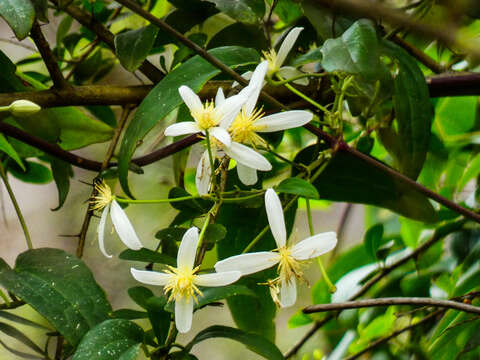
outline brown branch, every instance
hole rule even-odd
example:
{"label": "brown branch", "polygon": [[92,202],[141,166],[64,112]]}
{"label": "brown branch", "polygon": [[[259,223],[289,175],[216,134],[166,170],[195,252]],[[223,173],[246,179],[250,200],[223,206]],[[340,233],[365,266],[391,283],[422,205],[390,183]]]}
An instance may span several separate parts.
{"label": "brown branch", "polygon": [[400,37],[395,35],[390,39],[395,43],[400,46],[408,52],[411,56],[415,58],[425,66],[435,73],[437,74],[444,73],[448,69],[442,65],[438,63],[432,58],[422,51]]}
{"label": "brown branch", "polygon": [[474,73],[465,73],[467,74],[453,75],[443,75],[431,77],[426,79],[430,92],[430,97],[464,96],[471,95],[480,95],[480,74]]}
{"label": "brown branch", "polygon": [[[15,126],[0,121],[0,133],[13,138],[30,145],[48,154],[63,160],[74,166],[88,170],[100,172],[102,163],[81,157],[70,152],[66,151],[56,144],[50,143],[40,138],[23,131]],[[133,164],[140,166],[145,166],[169,156],[179,151],[200,141],[201,138],[193,134],[148,154],[132,159]],[[117,166],[117,162],[110,162],[109,167]]]}
{"label": "brown branch", "polygon": [[402,305],[425,306],[439,307],[458,310],[469,313],[480,314],[480,307],[449,300],[442,300],[425,297],[391,297],[389,298],[382,298],[351,301],[340,303],[320,304],[309,306],[303,309],[303,313],[308,314],[320,312],[371,307],[379,307],[395,305]]}
{"label": "brown branch", "polygon": [[70,85],[65,79],[58,65],[56,57],[54,56],[46,39],[45,38],[37,21],[34,21],[31,31],[30,35],[34,42],[46,66],[52,80],[53,84],[56,89],[64,89],[70,87]]}
{"label": "brown branch", "polygon": [[[58,9],[64,11],[81,24],[96,34],[99,39],[103,42],[115,53],[115,48],[114,39],[115,35],[109,31],[106,27],[96,20],[91,14],[72,4],[62,7],[59,6],[59,0],[50,0]],[[165,76],[162,72],[146,59],[142,64],[139,69],[146,77],[154,83],[158,82]]]}
{"label": "brown branch", "polygon": [[402,11],[386,6],[377,2],[358,0],[314,0],[314,2],[320,6],[331,9],[336,12],[340,11],[362,17],[365,17],[377,21],[383,20],[392,25],[403,27],[422,36],[437,40],[449,47],[454,47],[468,54],[472,55],[475,59],[480,59],[480,50],[472,44],[465,42],[459,42],[458,30],[451,24],[441,24],[441,26],[435,27],[426,24],[409,16]]}
{"label": "brown branch", "polygon": [[396,331],[389,335],[385,337],[379,339],[370,344],[369,346],[357,353],[345,358],[344,360],[352,360],[357,359],[364,354],[370,351],[374,348],[382,344],[387,342],[403,333],[426,323],[445,312],[444,310],[438,310],[428,315],[419,321]]}
{"label": "brown branch", "polygon": [[[372,287],[394,270],[411,260],[416,259],[425,251],[449,234],[461,229],[466,222],[463,218],[462,220],[447,224],[437,229],[430,239],[418,247],[413,252],[382,269],[382,271],[366,282],[362,287],[362,288],[349,298],[349,302],[355,300],[362,296]],[[301,340],[291,348],[285,355],[286,359],[296,354],[299,350],[320,328],[331,320],[335,318],[335,314],[330,314],[320,321],[317,321]]]}

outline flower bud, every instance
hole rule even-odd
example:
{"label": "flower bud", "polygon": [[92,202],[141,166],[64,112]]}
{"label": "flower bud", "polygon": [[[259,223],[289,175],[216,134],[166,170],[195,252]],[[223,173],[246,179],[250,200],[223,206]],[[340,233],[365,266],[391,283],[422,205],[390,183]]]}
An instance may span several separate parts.
{"label": "flower bud", "polygon": [[9,110],[12,115],[20,117],[24,117],[32,115],[36,113],[41,110],[41,107],[35,103],[28,100],[17,100],[13,102],[9,105]]}

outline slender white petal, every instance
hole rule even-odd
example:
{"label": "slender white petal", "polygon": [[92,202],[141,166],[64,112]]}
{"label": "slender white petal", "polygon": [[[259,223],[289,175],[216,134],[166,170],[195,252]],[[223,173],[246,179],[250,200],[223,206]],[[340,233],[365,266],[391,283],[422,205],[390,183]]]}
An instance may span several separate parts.
{"label": "slender white petal", "polygon": [[107,216],[110,210],[110,204],[108,204],[103,210],[97,230],[98,236],[99,247],[101,251],[107,258],[111,258],[112,256],[107,253],[105,249],[104,242],[104,238],[105,228]]}
{"label": "slender white petal", "polygon": [[180,244],[177,256],[177,268],[181,269],[186,268],[193,269],[199,239],[198,228],[194,227],[190,227],[185,233]]}
{"label": "slender white petal", "polygon": [[193,314],[194,300],[191,298],[181,298],[175,301],[175,322],[177,330],[181,333],[187,333],[191,328]]}
{"label": "slender white petal", "polygon": [[265,203],[266,211],[270,228],[277,245],[279,248],[285,246],[286,242],[286,230],[283,209],[279,198],[275,191],[271,188],[268,188],[265,194]]}
{"label": "slender white petal", "polygon": [[215,270],[220,273],[221,272],[240,271],[242,275],[246,275],[254,273],[271,267],[275,265],[279,262],[279,257],[278,253],[270,252],[257,252],[253,253],[250,253],[233,256],[220,261],[215,264]]}
{"label": "slender white petal", "polygon": [[239,279],[243,274],[239,271],[227,271],[223,272],[207,274],[197,275],[194,281],[196,285],[200,286],[215,287],[220,286],[224,286],[233,283]]}
{"label": "slender white petal", "polygon": [[196,122],[192,122],[188,121],[187,122],[183,122],[177,123],[171,125],[166,128],[164,134],[167,136],[179,136],[188,134],[192,134],[202,131],[199,127]]}
{"label": "slender white petal", "polygon": [[327,232],[318,234],[308,238],[298,243],[293,246],[291,256],[298,260],[305,260],[317,257],[331,250],[336,246],[337,242],[337,237],[335,232]]}
{"label": "slender white petal", "polygon": [[111,217],[114,227],[122,242],[129,248],[133,250],[139,250],[143,247],[136,233],[125,212],[114,199],[111,203],[110,213]]}
{"label": "slender white petal", "polygon": [[211,166],[209,159],[208,151],[205,151],[202,156],[197,166],[196,174],[196,178],[195,178],[197,190],[200,195],[204,195],[208,194],[210,185],[212,171]]}
{"label": "slender white petal", "polygon": [[246,87],[244,90],[249,92],[247,100],[245,104],[245,112],[247,116],[250,116],[254,109],[256,105],[258,98],[260,92],[263,86],[265,76],[268,69],[268,61],[264,61],[258,65],[254,71],[251,78],[248,87],[252,89],[248,91]]}
{"label": "slender white petal", "polygon": [[165,286],[174,275],[170,274],[152,271],[138,270],[134,268],[131,268],[131,273],[134,278],[138,281],[146,284],[160,286]]}
{"label": "slender white petal", "polygon": [[[283,67],[282,67],[278,70],[278,74],[283,78],[286,79],[290,79],[297,76],[304,75],[304,73],[293,67],[287,66]],[[307,77],[303,77],[292,81],[296,84],[305,86],[309,84],[309,81]]]}
{"label": "slender white petal", "polygon": [[222,104],[225,100],[225,96],[222,88],[220,86],[217,91],[217,93],[215,99],[215,106],[218,106]]}
{"label": "slender white petal", "polygon": [[227,130],[221,127],[213,127],[208,130],[210,135],[214,137],[222,143],[227,146],[231,146],[231,139],[230,135]]}
{"label": "slender white petal", "polygon": [[292,48],[298,37],[300,33],[303,29],[302,27],[294,27],[288,34],[281,45],[277,55],[276,63],[277,67],[281,67],[285,60],[288,54]]}
{"label": "slender white petal", "polygon": [[282,112],[266,116],[260,119],[255,122],[255,126],[259,126],[259,130],[256,132],[272,132],[294,128],[302,126],[311,121],[313,117],[312,113],[306,111],[300,110],[293,110],[291,111]]}
{"label": "slender white petal", "polygon": [[[248,80],[250,80],[253,73],[252,71],[248,71],[240,75],[245,79]],[[232,84],[232,88],[236,88],[234,87],[239,86],[239,83],[236,81],[235,80]]]}
{"label": "slender white petal", "polygon": [[218,106],[216,107],[216,111],[220,114],[221,118],[219,123],[222,128],[228,129],[233,121],[248,98],[245,94],[238,94],[227,98]]}
{"label": "slender white petal", "polygon": [[186,104],[190,111],[198,111],[202,109],[203,107],[202,103],[200,99],[196,93],[187,86],[183,85],[178,89],[180,95],[184,102]]}
{"label": "slender white petal", "polygon": [[257,174],[257,170],[241,164],[237,162],[237,173],[241,182],[246,185],[254,185],[258,180]]}
{"label": "slender white petal", "polygon": [[286,308],[284,307],[289,307],[295,304],[297,296],[296,281],[294,277],[293,277],[288,280],[290,281],[282,280],[280,290],[280,303],[281,307]]}
{"label": "slender white petal", "polygon": [[272,169],[271,165],[266,158],[251,148],[242,144],[232,141],[230,146],[224,148],[224,152],[239,163],[252,168],[263,171],[268,171]]}

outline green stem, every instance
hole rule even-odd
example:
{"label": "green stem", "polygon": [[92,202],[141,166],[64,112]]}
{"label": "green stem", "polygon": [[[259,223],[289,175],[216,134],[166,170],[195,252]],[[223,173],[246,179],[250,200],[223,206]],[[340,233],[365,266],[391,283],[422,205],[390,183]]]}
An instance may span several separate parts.
{"label": "green stem", "polygon": [[[328,109],[327,109],[323,106],[315,101],[287,83],[283,85],[292,92],[301,98],[308,102],[322,111],[327,114],[329,113]],[[277,77],[282,81],[286,80],[281,77],[281,76],[277,74]]]}
{"label": "green stem", "polygon": [[199,244],[202,244],[203,242],[203,238],[205,234],[207,228],[210,222],[211,215],[211,211],[210,213],[209,211],[206,217],[200,233],[199,236]]}
{"label": "green stem", "polygon": [[142,204],[147,204],[166,203],[179,202],[188,200],[201,199],[207,199],[210,197],[206,196],[186,196],[182,197],[173,198],[161,199],[153,199],[149,200],[149,199],[140,200],[124,198],[115,197],[116,201],[121,203]]}
{"label": "green stem", "polygon": [[313,236],[314,234],[314,230],[312,217],[311,210],[310,199],[308,198],[306,198],[306,204],[307,214],[308,224],[309,226],[310,236]]}
{"label": "green stem", "polygon": [[280,81],[276,81],[272,79],[269,80],[269,84],[270,83],[274,86],[278,86],[287,84],[296,80],[307,77],[323,77],[329,74],[325,72],[323,73],[309,73],[298,75],[294,77],[288,79],[284,79]]}
{"label": "green stem", "polygon": [[10,106],[0,106],[0,112],[6,112],[10,110]]}
{"label": "green stem", "polygon": [[214,165],[214,160],[213,155],[211,149],[211,145],[210,138],[208,130],[206,130],[205,133],[205,135],[209,160],[211,168],[211,178],[212,188],[215,188],[216,182],[215,170]]}
{"label": "green stem", "polygon": [[15,210],[25,236],[26,241],[28,249],[33,249],[33,245],[31,239],[25,220],[10,185],[2,163],[0,161],[0,176],[4,183]]}
{"label": "green stem", "polygon": [[[260,193],[253,194],[248,196],[231,198],[222,198],[222,201],[225,202],[233,202],[247,200],[261,196],[265,193],[262,192],[258,192]],[[213,200],[218,201],[221,199],[212,198]]]}

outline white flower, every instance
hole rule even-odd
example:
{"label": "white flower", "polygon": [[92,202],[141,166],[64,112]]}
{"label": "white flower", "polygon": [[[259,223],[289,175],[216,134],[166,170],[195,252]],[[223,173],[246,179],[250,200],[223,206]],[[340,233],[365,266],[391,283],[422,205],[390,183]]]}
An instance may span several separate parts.
{"label": "white flower", "polygon": [[308,238],[292,246],[287,246],[286,241],[286,229],[282,206],[280,200],[273,189],[268,189],[265,194],[265,203],[267,215],[270,227],[278,248],[274,251],[270,252],[266,251],[264,252],[250,253],[234,256],[223,260],[214,265],[217,272],[237,270],[242,272],[242,275],[248,275],[268,268],[278,264],[278,268],[279,278],[269,281],[269,285],[273,288],[272,296],[279,292],[280,296],[279,302],[281,307],[287,307],[293,305],[296,301],[296,278],[300,279],[303,275],[300,262],[317,257],[331,250],[336,246],[337,240],[335,232],[328,232],[315,235]]}
{"label": "white flower", "polygon": [[109,212],[114,227],[122,242],[129,248],[133,250],[138,250],[143,247],[134,229],[127,216],[116,200],[109,187],[103,180],[96,183],[95,187],[97,194],[92,200],[92,210],[103,210],[97,230],[100,250],[108,258],[113,257],[106,252],[104,244],[104,235],[107,217]]}
{"label": "white flower", "polygon": [[[253,73],[249,84],[242,92],[248,93],[248,98],[242,108],[229,127],[228,130],[232,140],[232,146],[238,146],[236,144],[246,144],[254,147],[261,146],[266,147],[266,141],[256,133],[263,133],[274,132],[302,126],[312,120],[313,116],[310,112],[299,110],[286,111],[266,116],[264,116],[261,108],[255,108],[261,89],[263,85],[263,81],[269,65],[266,60],[258,65]],[[256,169],[263,170],[252,166],[244,162],[240,162],[237,169],[240,180],[247,185],[254,185],[257,181],[257,176]]]}
{"label": "white flower", "polygon": [[[304,29],[301,27],[294,27],[288,34],[280,46],[278,53],[272,48],[268,51],[263,51],[263,57],[268,63],[267,77],[272,77],[276,72],[285,79],[288,79],[305,74],[293,67],[289,66],[282,66],[286,58],[293,47],[300,33]],[[308,77],[293,80],[293,83],[306,86],[309,82]],[[252,72],[250,71],[243,74],[241,76],[248,80],[252,77]],[[235,82],[232,85],[233,88],[239,84]]]}
{"label": "white flower", "polygon": [[207,130],[210,135],[214,137],[223,144],[229,145],[231,141],[228,132],[219,125],[230,123],[235,117],[246,99],[243,93],[231,97],[220,104],[216,104],[208,101],[202,104],[201,99],[187,86],[182,85],[178,90],[180,95],[189,109],[192,116],[195,121],[180,122],[171,125],[165,129],[165,135],[170,136],[177,136],[202,132],[204,135]]}
{"label": "white flower", "polygon": [[228,271],[220,273],[201,274],[197,274],[199,267],[194,267],[194,265],[199,238],[198,229],[192,226],[183,236],[179,249],[177,257],[177,268],[169,266],[169,270],[163,272],[145,271],[137,270],[131,267],[131,272],[134,278],[139,281],[146,284],[164,286],[165,293],[169,293],[169,301],[175,301],[175,321],[178,331],[182,333],[188,332],[191,328],[194,304],[197,295],[203,295],[197,286],[213,287],[224,286],[230,284],[238,280],[242,273],[238,271]]}

